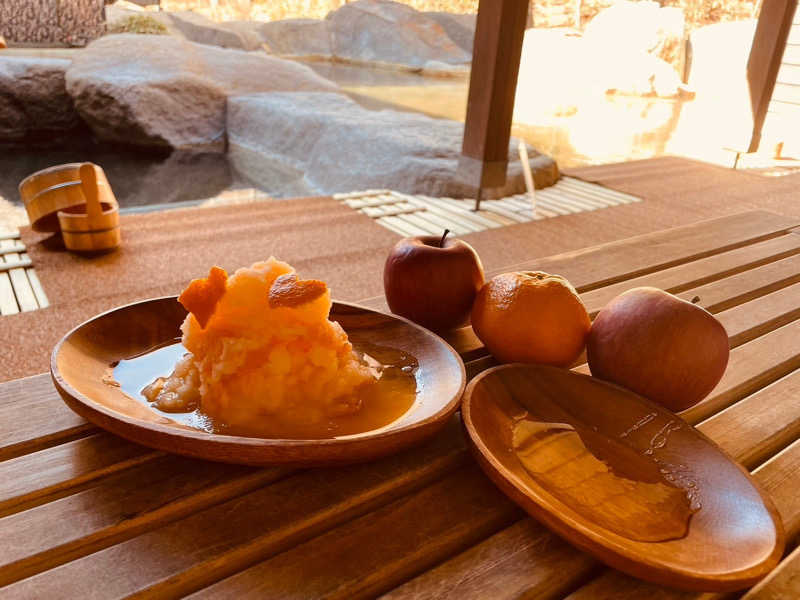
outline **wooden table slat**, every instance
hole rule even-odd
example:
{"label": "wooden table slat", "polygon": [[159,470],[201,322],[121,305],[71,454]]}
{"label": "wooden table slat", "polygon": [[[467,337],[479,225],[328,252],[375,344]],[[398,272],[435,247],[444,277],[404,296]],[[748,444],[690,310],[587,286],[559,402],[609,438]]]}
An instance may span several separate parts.
{"label": "wooden table slat", "polygon": [[98,479],[153,459],[162,454],[107,433],[102,433],[62,444],[0,463],[0,517],[55,499],[63,495],[77,491]]}
{"label": "wooden table slat", "polygon": [[410,598],[417,600],[438,600],[442,598],[457,598],[461,600],[500,600],[504,598],[533,598],[540,600],[561,597],[583,580],[588,579],[602,568],[597,561],[552,533],[534,519],[525,518],[466,551],[409,581],[382,596],[382,600],[400,600]]}
{"label": "wooden table slat", "polygon": [[216,581],[321,533],[349,519],[391,502],[408,493],[426,486],[469,461],[458,419],[454,419],[443,432],[429,443],[374,463],[335,469],[308,470],[148,532],[4,588],[4,599],[82,595],[86,573],[116,573],[115,578],[105,579],[104,596],[125,596],[137,592],[167,595],[197,589],[203,581]]}
{"label": "wooden table slat", "polygon": [[634,287],[647,286],[656,287],[674,293],[678,293],[778,260],[800,253],[800,236],[792,235],[784,235],[772,239],[732,250],[706,258],[690,262],[611,285],[580,294],[590,314],[594,315],[616,296]]}
{"label": "wooden table slat", "polygon": [[[345,599],[370,598],[476,542],[522,516],[522,511],[485,478],[476,465],[469,465],[449,477],[408,497],[339,527],[323,535],[191,595],[192,599],[237,600],[263,598],[314,598]],[[392,539],[377,543],[388,527],[392,527]],[[395,527],[397,522],[414,524],[408,527]]]}
{"label": "wooden table slat", "polygon": [[791,218],[764,211],[751,211],[643,235],[542,259],[524,262],[504,268],[498,272],[513,270],[541,270],[562,275],[571,281],[576,288],[586,291],[661,270],[778,236],[797,225]]}
{"label": "wooden table slat", "polygon": [[753,471],[756,479],[773,501],[781,517],[785,528],[787,541],[787,548],[792,550],[800,541],[800,495],[794,482],[800,469],[800,440],[797,440]]}
{"label": "wooden table slat", "polygon": [[96,485],[78,493],[0,519],[0,587],[124,540],[222,501],[238,496],[279,478],[287,470],[277,469],[258,470],[167,456],[100,480]]}
{"label": "wooden table slat", "polygon": [[800,437],[800,370],[796,370],[783,378],[745,398],[700,424],[698,428],[710,437],[746,467],[751,470]]}
{"label": "wooden table slat", "polygon": [[676,294],[680,297],[690,301],[695,298],[700,298],[697,303],[713,313],[717,313],[788,286],[800,281],[800,255],[796,255],[771,263],[695,288]]}
{"label": "wooden table slat", "polygon": [[795,321],[732,350],[727,369],[720,382],[705,400],[678,414],[690,423],[696,423],[724,409],[739,400],[800,367],[800,321]]}
{"label": "wooden table slat", "polygon": [[800,282],[716,314],[716,318],[723,324],[729,336],[732,348],[745,343],[800,318]]}
{"label": "wooden table slat", "polygon": [[797,548],[787,557],[781,563],[776,569],[743,596],[741,600],[786,600],[800,598],[800,548]]}
{"label": "wooden table slat", "polygon": [[88,435],[96,431],[95,427],[76,414],[63,403],[54,388],[49,374],[43,374],[0,384],[0,431],[4,432],[0,440],[0,461],[12,458]]}

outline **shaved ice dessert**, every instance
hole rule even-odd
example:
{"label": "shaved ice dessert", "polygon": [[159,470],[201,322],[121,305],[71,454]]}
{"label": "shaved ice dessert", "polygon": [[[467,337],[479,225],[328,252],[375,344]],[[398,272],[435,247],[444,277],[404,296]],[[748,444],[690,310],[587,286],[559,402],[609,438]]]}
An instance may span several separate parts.
{"label": "shaved ice dessert", "polygon": [[299,279],[291,266],[272,258],[238,270],[230,278],[223,269],[213,266],[207,278],[193,280],[178,299],[189,312],[181,327],[183,345],[188,351],[168,378],[159,378],[141,392],[158,409],[168,412],[187,412],[195,409],[225,425],[248,427],[260,422],[279,422],[291,425],[310,426],[356,413],[362,408],[364,390],[376,382],[379,374],[359,359],[342,327],[328,318],[332,303],[329,290],[323,281]]}

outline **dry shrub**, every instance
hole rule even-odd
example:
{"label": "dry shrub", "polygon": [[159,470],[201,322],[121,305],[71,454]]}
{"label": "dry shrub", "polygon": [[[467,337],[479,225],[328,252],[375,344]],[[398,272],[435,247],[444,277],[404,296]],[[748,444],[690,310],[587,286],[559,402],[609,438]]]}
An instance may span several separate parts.
{"label": "dry shrub", "polygon": [[107,29],[108,33],[147,33],[155,35],[165,35],[169,32],[166,27],[157,21],[152,17],[145,15],[132,15],[109,24]]}
{"label": "dry shrub", "polygon": [[152,17],[145,15],[132,15],[109,24],[106,31],[111,34],[122,33],[152,34],[163,35],[168,33],[167,28],[161,23]]}

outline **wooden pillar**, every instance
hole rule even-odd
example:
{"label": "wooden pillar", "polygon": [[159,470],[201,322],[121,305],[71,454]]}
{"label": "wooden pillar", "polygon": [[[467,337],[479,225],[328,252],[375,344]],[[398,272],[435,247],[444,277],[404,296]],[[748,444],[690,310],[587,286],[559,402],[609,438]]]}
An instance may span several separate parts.
{"label": "wooden pillar", "polygon": [[459,164],[459,174],[462,180],[478,189],[505,185],[511,127],[522,46],[528,11],[528,0],[480,0],[474,43],[472,67],[462,154]]}
{"label": "wooden pillar", "polygon": [[762,130],[791,27],[798,0],[763,0],[754,36],[747,67],[747,75],[753,119],[753,131],[747,152],[754,152],[758,149]]}

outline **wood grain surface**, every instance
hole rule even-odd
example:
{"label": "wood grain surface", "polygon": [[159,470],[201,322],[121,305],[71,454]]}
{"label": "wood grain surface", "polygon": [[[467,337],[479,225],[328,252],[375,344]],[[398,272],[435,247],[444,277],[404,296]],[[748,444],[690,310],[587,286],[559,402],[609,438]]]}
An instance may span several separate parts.
{"label": "wood grain surface", "polygon": [[[482,475],[467,451],[457,416],[427,443],[373,463],[315,470],[261,469],[214,464],[157,452],[103,433],[64,406],[46,374],[0,385],[0,597],[16,599],[72,597],[91,598],[263,597],[271,593],[300,598],[312,597],[475,598],[679,599],[720,597],[709,593],[681,592],[624,575],[584,554],[523,513]],[[800,411],[797,407],[800,362],[798,252],[797,220],[756,211],[500,269],[541,268],[564,274],[578,287],[587,304],[597,310],[620,291],[639,285],[658,285],[679,294],[697,294],[725,325],[733,348],[727,373],[708,399],[681,415],[748,468],[774,503],[787,531],[787,558],[744,597],[770,600],[797,596],[800,585]],[[468,327],[447,337],[465,361],[469,378],[495,365]]]}

